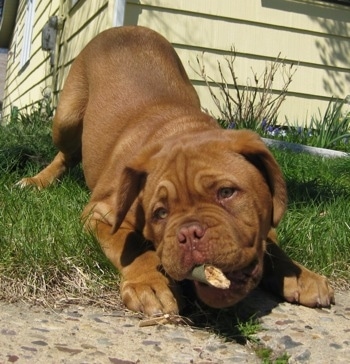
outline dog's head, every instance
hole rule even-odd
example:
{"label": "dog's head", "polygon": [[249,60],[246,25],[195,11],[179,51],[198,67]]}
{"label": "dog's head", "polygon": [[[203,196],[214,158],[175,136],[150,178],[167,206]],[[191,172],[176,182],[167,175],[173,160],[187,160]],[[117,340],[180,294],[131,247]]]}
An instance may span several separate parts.
{"label": "dog's head", "polygon": [[259,283],[263,269],[263,259],[266,238],[270,229],[278,224],[286,208],[286,192],[285,183],[277,163],[258,135],[249,131],[235,131],[211,130],[183,137],[179,140],[172,138],[162,145],[154,145],[147,148],[136,157],[125,171],[122,180],[122,185],[118,198],[117,217],[114,229],[119,227],[132,203],[139,198],[144,224],[143,232],[146,239],[152,241],[161,261],[163,268],[170,277],[179,281],[185,279],[195,266],[207,263],[220,268],[231,281],[230,289],[217,289],[195,281],[196,292],[201,300],[213,307],[226,307],[232,305],[248,294]]}

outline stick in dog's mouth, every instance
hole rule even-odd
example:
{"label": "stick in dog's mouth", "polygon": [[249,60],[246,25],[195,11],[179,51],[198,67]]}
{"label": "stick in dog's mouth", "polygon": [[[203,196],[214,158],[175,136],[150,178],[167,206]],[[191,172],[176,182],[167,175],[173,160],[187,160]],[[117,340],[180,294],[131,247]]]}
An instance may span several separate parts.
{"label": "stick in dog's mouth", "polygon": [[220,269],[215,267],[211,265],[203,264],[195,267],[187,277],[189,279],[198,281],[219,289],[229,289],[231,282]]}

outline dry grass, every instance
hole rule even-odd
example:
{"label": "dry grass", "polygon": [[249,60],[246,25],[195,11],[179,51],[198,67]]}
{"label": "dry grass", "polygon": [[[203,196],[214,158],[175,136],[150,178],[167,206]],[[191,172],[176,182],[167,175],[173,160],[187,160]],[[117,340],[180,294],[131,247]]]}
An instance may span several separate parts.
{"label": "dry grass", "polygon": [[106,283],[100,279],[102,277],[92,272],[83,272],[81,268],[73,265],[70,274],[60,272],[58,268],[53,268],[50,273],[34,269],[28,272],[26,279],[13,277],[9,277],[5,275],[0,275],[0,300],[4,300],[10,303],[25,302],[37,305],[54,307],[58,308],[64,305],[70,304],[74,304],[94,306],[110,309],[119,309],[123,308],[119,293],[119,281]]}

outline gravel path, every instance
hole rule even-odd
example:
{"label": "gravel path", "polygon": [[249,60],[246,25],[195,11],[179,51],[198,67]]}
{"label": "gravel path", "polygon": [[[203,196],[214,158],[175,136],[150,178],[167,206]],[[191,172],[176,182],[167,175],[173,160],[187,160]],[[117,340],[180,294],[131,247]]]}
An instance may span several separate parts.
{"label": "gravel path", "polygon": [[[108,311],[93,307],[68,305],[58,310],[23,304],[10,304],[0,301],[0,363],[56,363],[110,363],[119,364],[144,363],[148,364],[167,363],[171,364],[258,363],[262,362],[256,355],[251,344],[243,345],[231,341],[227,341],[207,330],[195,328],[185,325],[170,324],[140,327],[140,318],[123,310]],[[264,329],[255,335],[263,345],[272,349],[274,357],[287,353],[290,357],[288,363],[313,363],[317,364],[350,363],[350,292],[338,292],[336,296],[337,304],[330,309],[311,309],[285,303],[279,303],[272,297],[258,290],[239,306],[245,310],[256,313]]]}

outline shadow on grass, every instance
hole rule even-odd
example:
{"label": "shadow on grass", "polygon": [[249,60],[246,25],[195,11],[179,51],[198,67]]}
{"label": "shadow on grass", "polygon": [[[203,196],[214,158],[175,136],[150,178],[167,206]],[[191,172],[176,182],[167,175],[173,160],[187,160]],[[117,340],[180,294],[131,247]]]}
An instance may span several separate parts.
{"label": "shadow on grass", "polygon": [[9,173],[19,171],[23,171],[27,168],[29,163],[40,166],[44,166],[47,162],[43,157],[34,153],[30,147],[26,146],[14,145],[15,146],[10,146],[3,148],[1,148],[0,169]]}
{"label": "shadow on grass", "polygon": [[338,158],[323,158],[301,153],[295,153],[276,150],[272,150],[284,174],[287,185],[288,197],[290,203],[307,202],[314,203],[327,202],[336,198],[350,198],[350,157]]}
{"label": "shadow on grass", "polygon": [[[39,153],[28,146],[20,146],[9,146],[1,149],[0,170],[5,173],[16,173],[22,177],[32,176],[40,171],[48,165],[52,160],[55,154],[53,149],[47,154]],[[73,180],[82,188],[86,189],[86,186],[83,171],[80,164],[79,166],[73,168],[68,171],[63,178]]]}
{"label": "shadow on grass", "polygon": [[[318,179],[314,179],[306,181],[301,181],[297,179],[290,179],[290,178],[286,180],[287,185],[288,197],[289,203],[317,203],[317,204],[334,200],[335,198],[346,199],[350,199],[350,191],[345,184],[335,183],[322,181]],[[349,185],[350,187],[350,180]]]}

